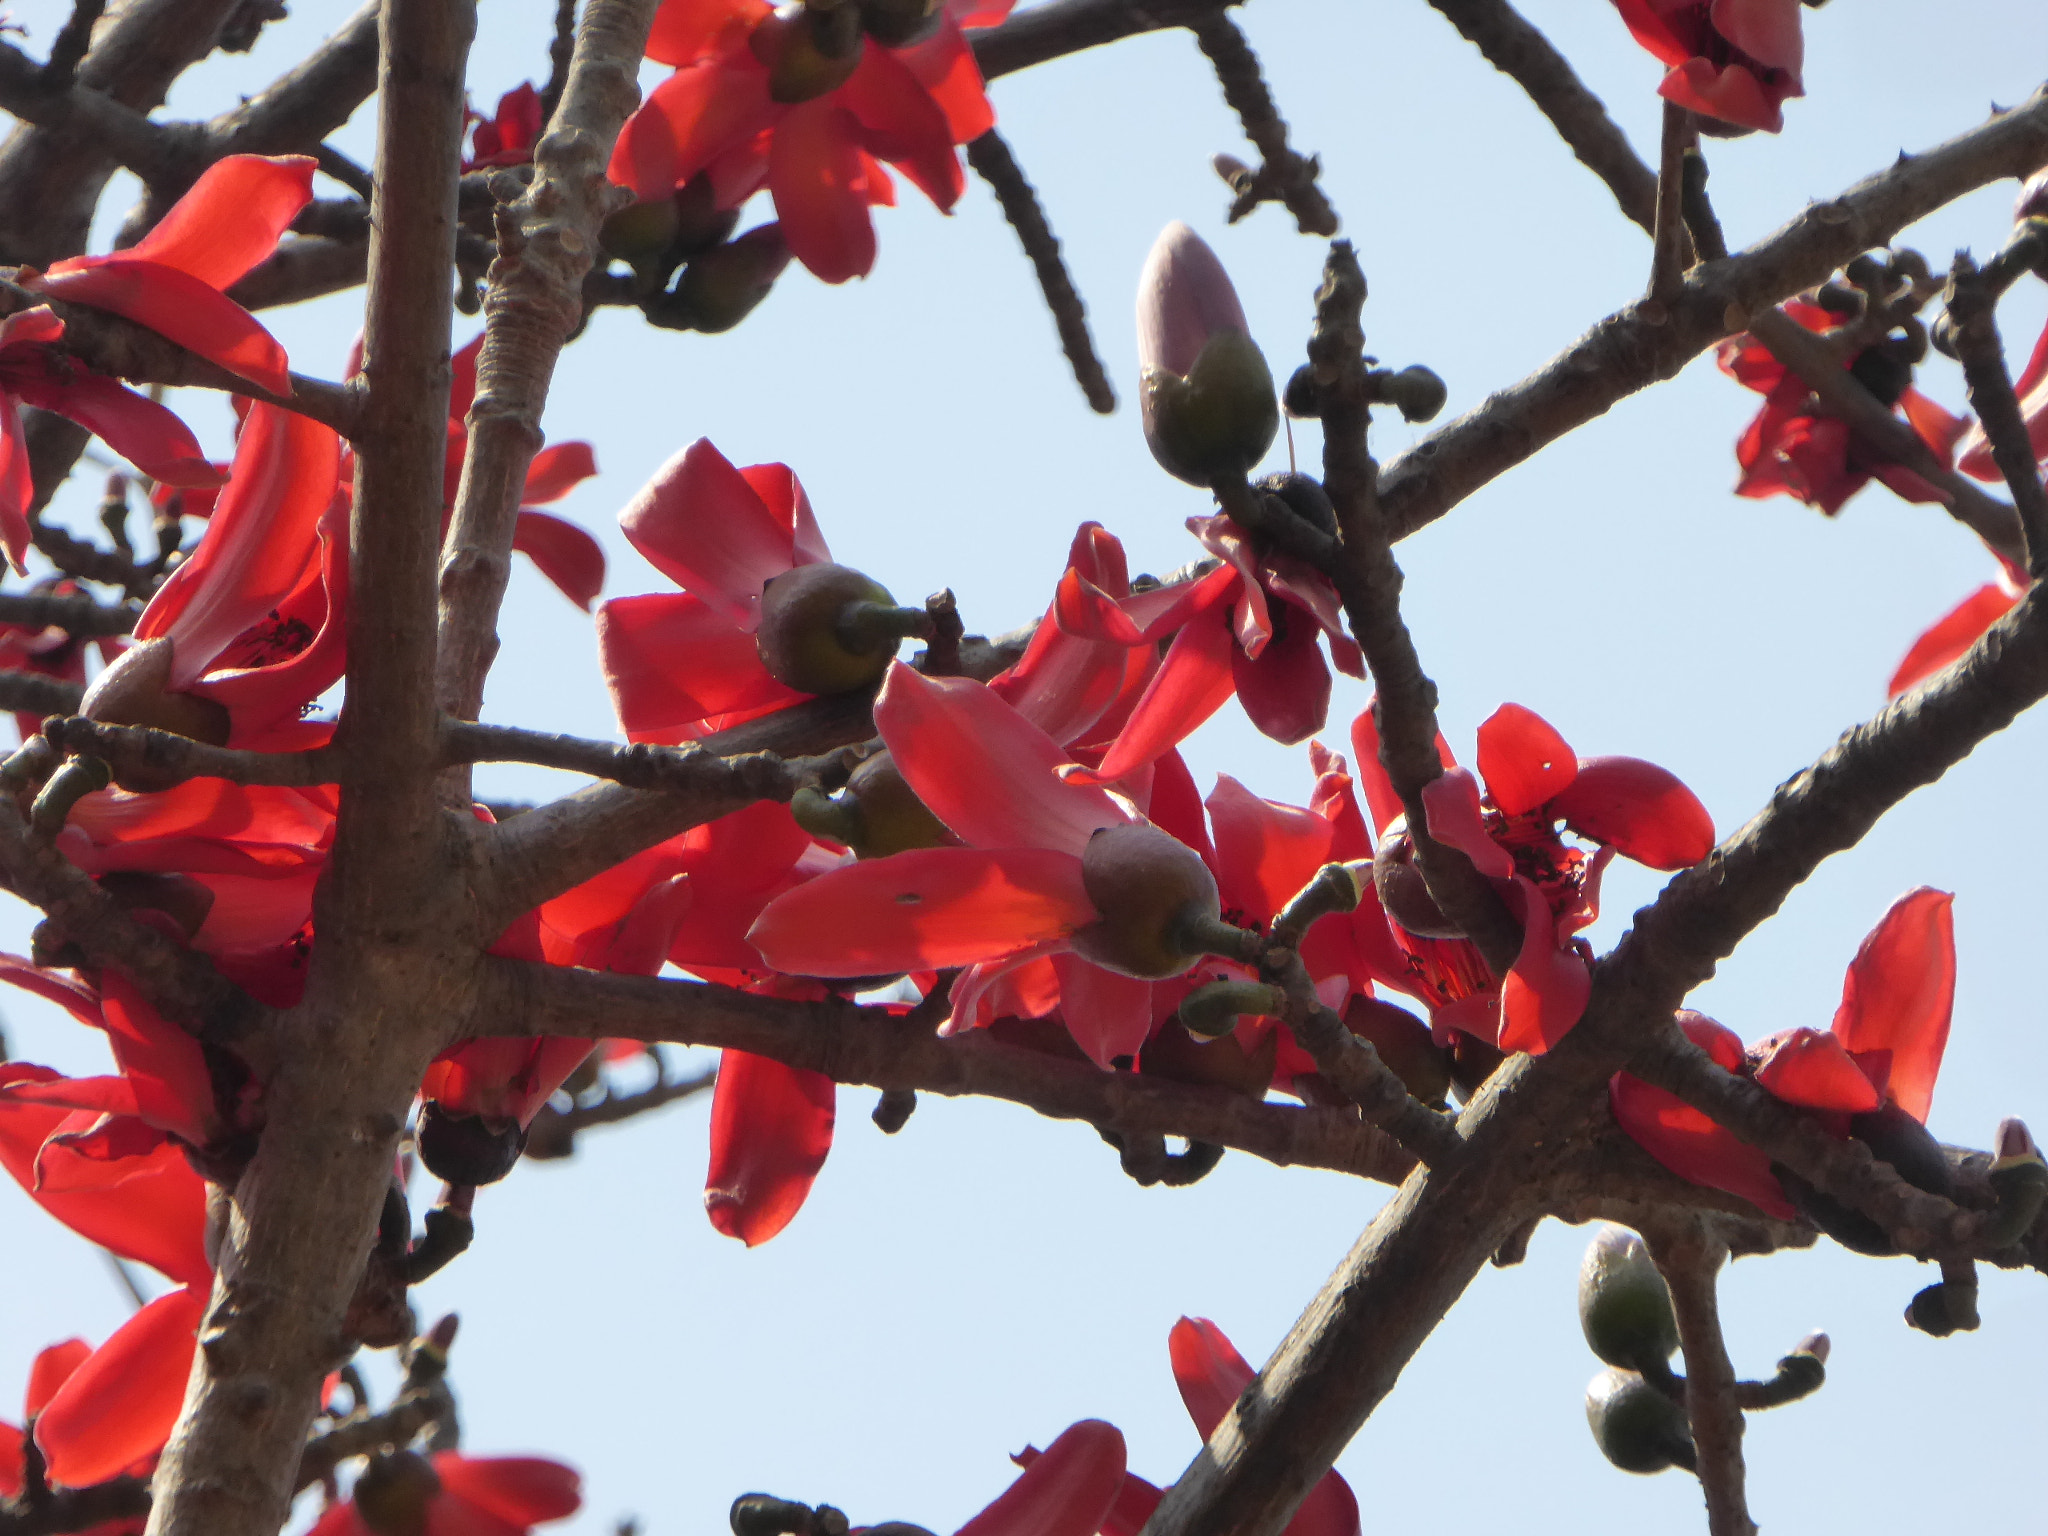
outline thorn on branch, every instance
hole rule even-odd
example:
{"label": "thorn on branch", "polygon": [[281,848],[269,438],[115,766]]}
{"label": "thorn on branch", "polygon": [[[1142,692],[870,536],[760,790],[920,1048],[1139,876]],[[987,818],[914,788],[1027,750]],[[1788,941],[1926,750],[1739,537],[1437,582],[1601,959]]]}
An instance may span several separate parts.
{"label": "thorn on branch", "polygon": [[1114,412],[1117,400],[1096,351],[1087,325],[1085,307],[1060,254],[1060,247],[1034,191],[1002,137],[993,128],[966,145],[969,165],[987,182],[1031,261],[1070,367],[1091,408],[1101,415]]}
{"label": "thorn on branch", "polygon": [[1227,103],[1238,116],[1247,137],[1259,150],[1264,162],[1256,172],[1227,156],[1217,156],[1216,169],[1236,195],[1227,217],[1234,224],[1262,202],[1282,202],[1294,216],[1300,233],[1328,237],[1338,233],[1339,218],[1316,182],[1320,162],[1313,156],[1301,156],[1288,146],[1286,123],[1281,119],[1260,70],[1259,60],[1234,22],[1219,9],[1191,19],[1189,27],[1215,71]]}

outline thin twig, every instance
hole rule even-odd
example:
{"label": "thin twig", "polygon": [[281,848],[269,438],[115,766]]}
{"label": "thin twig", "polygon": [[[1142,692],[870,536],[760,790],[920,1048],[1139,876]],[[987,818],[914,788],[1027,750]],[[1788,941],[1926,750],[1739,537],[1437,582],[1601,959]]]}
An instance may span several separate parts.
{"label": "thin twig", "polygon": [[1970,405],[1977,414],[1994,459],[2006,481],[2023,534],[2025,568],[2037,580],[2048,574],[2048,503],[2026,423],[2014,393],[1996,320],[1996,298],[1968,253],[1957,252],[1945,298],[1949,340],[1964,370]]}
{"label": "thin twig", "polygon": [[594,1126],[616,1124],[710,1090],[717,1080],[716,1067],[695,1076],[670,1080],[665,1078],[640,1091],[628,1093],[607,1092],[593,1102],[575,1104],[565,1111],[544,1105],[531,1123],[523,1156],[539,1161],[572,1157],[577,1133]]}
{"label": "thin twig", "polygon": [[0,623],[35,628],[58,627],[79,638],[130,634],[141,610],[137,604],[101,605],[85,594],[0,592]]}
{"label": "thin twig", "polygon": [[1066,357],[1092,409],[1101,414],[1113,413],[1117,399],[1095,350],[1086,320],[1085,307],[1060,256],[1060,243],[1055,237],[1033,190],[998,131],[991,129],[967,145],[967,162],[990,186],[1031,261]]}
{"label": "thin twig", "polygon": [[1651,269],[1646,296],[1653,302],[1667,302],[1678,292],[1686,265],[1686,230],[1683,215],[1684,166],[1686,154],[1696,137],[1689,110],[1666,101],[1662,115],[1661,146]]}
{"label": "thin twig", "polygon": [[1142,33],[1190,24],[1196,18],[1239,4],[1244,0],[1052,0],[1017,11],[1001,26],[977,33],[969,40],[983,76],[989,80],[1080,51]]}
{"label": "thin twig", "polygon": [[88,50],[93,30],[104,11],[106,0],[74,0],[73,11],[52,42],[43,70],[44,82],[53,89],[67,89],[71,84],[77,68]]}
{"label": "thin twig", "polygon": [[244,785],[309,786],[337,783],[341,772],[341,757],[331,747],[293,753],[267,753],[215,746],[168,731],[139,726],[111,725],[73,715],[45,720],[44,735],[61,751],[100,758],[114,770],[116,778],[164,786],[194,778],[213,778]]}
{"label": "thin twig", "polygon": [[[701,793],[712,780],[723,782],[733,771],[731,760],[697,746],[675,748],[643,743],[620,745],[559,734],[453,720],[444,727],[443,765],[463,765],[482,762],[520,762],[586,774],[634,789],[687,794]],[[753,753],[748,771],[757,787],[792,793],[807,772],[802,762],[788,762],[769,753]]]}
{"label": "thin twig", "polygon": [[550,74],[540,93],[541,119],[544,128],[551,123],[567,86],[575,39],[577,0],[557,0],[554,28],[549,50]]}
{"label": "thin twig", "polygon": [[1194,17],[1188,25],[1214,69],[1229,106],[1238,116],[1246,135],[1261,153],[1263,164],[1239,185],[1227,218],[1234,224],[1264,201],[1281,201],[1295,217],[1299,232],[1327,237],[1337,234],[1340,220],[1316,180],[1319,168],[1316,157],[1299,155],[1288,145],[1286,129],[1263,78],[1257,57],[1236,25],[1220,8]]}

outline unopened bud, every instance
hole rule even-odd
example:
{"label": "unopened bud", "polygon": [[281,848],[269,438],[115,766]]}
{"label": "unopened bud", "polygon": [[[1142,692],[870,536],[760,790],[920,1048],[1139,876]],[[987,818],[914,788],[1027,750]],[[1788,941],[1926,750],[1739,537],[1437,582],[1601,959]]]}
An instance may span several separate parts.
{"label": "unopened bud", "polygon": [[1604,1226],[1588,1247],[1581,1266],[1578,1299],[1580,1320],[1588,1345],[1604,1363],[1638,1372],[1657,1373],[1665,1369],[1680,1340],[1668,1288],[1640,1237],[1622,1226]]}
{"label": "unopened bud", "polygon": [[1618,1469],[1639,1474],[1654,1474],[1675,1465],[1693,1469],[1696,1457],[1686,1415],[1680,1407],[1634,1372],[1609,1368],[1589,1384],[1586,1402],[1587,1422],[1602,1453]]}
{"label": "unopened bud", "polygon": [[685,269],[673,296],[673,307],[687,328],[714,335],[732,329],[762,302],[790,260],[790,251],[778,224],[772,223],[754,228],[736,239],[695,256]]}
{"label": "unopened bud", "polygon": [[1072,936],[1075,950],[1102,967],[1133,978],[1155,980],[1180,975],[1205,954],[1203,931],[1221,922],[1217,883],[1199,854],[1168,833],[1148,823],[1132,822],[1095,831],[1082,855],[1083,889],[1102,917]]}
{"label": "unopened bud", "polygon": [[1141,416],[1148,445],[1160,466],[1184,481],[1205,487],[1221,476],[1245,474],[1267,451],[1278,431],[1278,410],[1270,369],[1249,335],[1243,311],[1228,277],[1213,251],[1182,223],[1166,228],[1150,253],[1139,283],[1137,321],[1141,374]]}
{"label": "unopened bud", "polygon": [[1436,373],[1420,365],[1412,365],[1398,371],[1375,369],[1367,376],[1373,398],[1395,406],[1406,421],[1413,423],[1428,422],[1440,412],[1447,399],[1447,387]]}

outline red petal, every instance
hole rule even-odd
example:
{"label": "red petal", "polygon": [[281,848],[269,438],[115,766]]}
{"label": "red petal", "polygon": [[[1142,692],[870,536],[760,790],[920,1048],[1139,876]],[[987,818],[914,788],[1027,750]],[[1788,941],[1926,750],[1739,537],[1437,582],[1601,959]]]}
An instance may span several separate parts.
{"label": "red petal", "polygon": [[1069,781],[1079,784],[1111,784],[1138,770],[1177,745],[1212,715],[1236,688],[1231,661],[1237,651],[1228,626],[1215,613],[1195,618],[1178,631],[1165,657],[1098,768],[1067,771]]}
{"label": "red petal", "polygon": [[731,624],[751,634],[757,625],[763,585],[796,564],[791,517],[777,515],[748,480],[706,439],[700,439],[665,464],[620,514],[620,525],[635,548],[657,568]]}
{"label": "red petal", "polygon": [[1301,890],[1329,858],[1333,831],[1331,823],[1315,812],[1258,798],[1232,777],[1220,776],[1206,804],[1214,827],[1218,883],[1224,907],[1241,911],[1247,924],[1259,927],[1271,919],[1285,902]]}
{"label": "red petal", "polygon": [[1477,767],[1492,801],[1503,813],[1513,816],[1536,810],[1570,787],[1579,770],[1576,755],[1558,732],[1534,712],[1516,703],[1503,704],[1478,730]]}
{"label": "red petal", "polygon": [[875,257],[875,236],[869,212],[858,124],[830,95],[790,109],[775,126],[770,153],[769,182],[781,228],[792,254],[821,281],[837,284],[870,271]]}
{"label": "red petal", "polygon": [[134,629],[138,641],[167,635],[175,644],[169,688],[182,689],[195,682],[236,638],[263,619],[297,588],[318,556],[319,519],[335,499],[340,465],[340,440],[332,429],[278,407],[253,404],[242,428],[229,481],[192,557],[178,568],[154,596]]}
{"label": "red petal", "polygon": [[37,291],[55,299],[87,305],[124,316],[276,395],[289,396],[292,389],[285,350],[249,312],[204,281],[170,266],[123,254],[96,259],[88,269],[46,276],[36,284]]}
{"label": "red petal", "polygon": [[950,210],[964,189],[964,176],[946,115],[905,63],[887,48],[864,48],[858,68],[835,95],[859,125],[859,143],[871,154],[895,164],[942,210]]}
{"label": "red petal", "polygon": [[91,1347],[81,1339],[74,1338],[48,1347],[41,1351],[33,1362],[25,1396],[23,1412],[26,1418],[33,1418],[41,1413],[51,1398],[62,1385],[92,1353]]}
{"label": "red petal", "polygon": [[1613,756],[1584,760],[1574,783],[1552,802],[1551,811],[1581,836],[1613,847],[1622,855],[1653,869],[1674,870],[1690,867],[1706,857],[1716,843],[1712,820],[1702,803],[1675,775],[1657,765],[1627,757]]}
{"label": "red petal", "polygon": [[1151,795],[1145,806],[1148,819],[1199,853],[1213,871],[1216,867],[1216,852],[1210,840],[1202,800],[1184,760],[1177,750],[1171,750],[1155,760]]}
{"label": "red petal", "polygon": [[108,378],[77,371],[61,378],[53,368],[31,378],[16,377],[15,390],[24,402],[60,413],[86,427],[151,478],[177,486],[208,488],[224,484],[226,476],[206,459],[202,449],[185,424],[170,410]]}
{"label": "red petal", "polygon": [[1169,1350],[1173,1372],[1184,1403],[1204,1440],[1211,1435],[1256,1374],[1217,1325],[1206,1319],[1181,1317],[1169,1334]]}
{"label": "red petal", "polygon": [[204,1287],[191,1286],[163,1295],[140,1310],[69,1376],[37,1420],[34,1437],[43,1451],[52,1482],[83,1488],[104,1482],[163,1448],[181,1407],[207,1297]]}
{"label": "red petal", "polygon": [[1119,1058],[1135,1057],[1153,1030],[1153,983],[1115,974],[1072,953],[1062,952],[1050,957],[1059,983],[1060,1013],[1076,1043],[1099,1065],[1108,1068]]}
{"label": "red petal", "polygon": [[598,608],[596,627],[604,673],[621,726],[632,741],[677,741],[696,736],[713,718],[736,715],[749,718],[808,698],[774,680],[761,663],[753,636],[734,628],[725,618],[687,594],[654,594],[609,600]]}
{"label": "red petal", "polygon": [[987,98],[985,84],[970,47],[957,24],[942,24],[938,32],[925,41],[898,53],[945,115],[949,137],[953,143],[967,144],[994,126],[995,114]]}
{"label": "red petal", "polygon": [[1126,1454],[1123,1436],[1113,1425],[1097,1420],[1084,1420],[1069,1427],[1041,1454],[1033,1457],[1025,1471],[1004,1493],[961,1527],[956,1536],[1095,1536],[1116,1505],[1124,1484]]}
{"label": "red petal", "polygon": [[1558,945],[1555,920],[1537,888],[1527,877],[1516,876],[1523,904],[1524,935],[1521,950],[1501,989],[1499,1049],[1539,1055],[1556,1045],[1582,1016],[1590,993],[1591,979],[1587,961],[1573,948]]}
{"label": "red petal", "polygon": [[771,8],[762,0],[665,0],[657,11],[645,50],[647,59],[674,66],[688,65],[706,54],[718,53],[739,45]]}
{"label": "red petal", "polygon": [[[1704,58],[1694,57],[1671,70],[1660,85],[1658,95],[1675,104],[1727,122],[1775,133],[1782,130],[1783,120],[1779,102],[1746,66],[1734,63],[1720,69]],[[1795,89],[1781,94],[1802,94]]]}
{"label": "red petal", "polygon": [[[2048,460],[2048,325],[2044,327],[2026,366],[2014,386],[2036,460]],[[1982,480],[1997,482],[2003,480],[1980,426],[1972,421],[1961,444],[1957,467]]]}
{"label": "red petal", "polygon": [[1800,22],[1801,10],[1794,0],[1713,0],[1710,13],[1712,28],[1741,51],[1763,64],[1797,76],[1803,63],[1803,40]]}
{"label": "red petal", "polygon": [[1783,1101],[1806,1108],[1854,1114],[1874,1110],[1882,1104],[1882,1096],[1835,1036],[1802,1026],[1776,1034],[1760,1046],[1754,1081]]}
{"label": "red petal", "polygon": [[524,1526],[565,1518],[582,1507],[580,1475],[571,1467],[548,1459],[524,1457],[469,1457],[456,1452],[439,1452],[431,1459],[445,1490],[515,1525]]}
{"label": "red petal", "polygon": [[1163,1491],[1149,1482],[1132,1474],[1126,1474],[1121,1488],[1100,1529],[1100,1536],[1139,1536],[1164,1496]]}
{"label": "red petal", "polygon": [[1667,1169],[1691,1183],[1722,1190],[1748,1200],[1767,1215],[1788,1220],[1796,1214],[1770,1170],[1770,1161],[1766,1153],[1739,1140],[1734,1134],[1674,1096],[1624,1073],[1615,1075],[1610,1084],[1610,1104],[1617,1123],[1640,1146]]}
{"label": "red petal", "polygon": [[874,709],[875,724],[907,783],[941,821],[977,849],[1026,848],[1059,850],[1077,859],[1096,830],[1133,819],[1106,791],[1083,782],[1063,782],[1058,770],[1070,764],[1064,749],[985,686],[965,678],[930,679],[900,663],[892,663]]}
{"label": "red petal", "polygon": [[909,852],[834,870],[796,887],[767,905],[748,937],[771,967],[793,975],[840,977],[947,968],[1006,957],[1042,941],[1063,939],[1099,916],[1083,890],[1078,856],[1040,848],[944,848]]}
{"label": "red petal", "polygon": [[704,1199],[711,1224],[721,1233],[754,1247],[778,1234],[798,1212],[830,1150],[835,1114],[834,1079],[729,1048],[722,1053],[710,1120],[710,1158]]}
{"label": "red petal", "polygon": [[311,199],[315,159],[301,155],[272,157],[229,155],[211,165],[142,240],[120,256],[157,263],[180,271],[216,290],[224,291],[272,253],[292,222]]}
{"label": "red petal", "polygon": [[1981,587],[1917,639],[1888,683],[1888,695],[1896,697],[1955,661],[1968,651],[1980,635],[2019,602],[2018,595],[1997,582]]}
{"label": "red petal", "polygon": [[1917,1120],[1925,1121],[1950,1028],[1956,977],[1951,894],[1921,887],[1898,899],[1864,940],[1846,974],[1842,999],[1833,1022],[1833,1033],[1853,1057],[1890,1053],[1889,1096]]}
{"label": "red petal", "polygon": [[569,599],[587,612],[602,590],[606,572],[606,560],[601,544],[583,528],[562,518],[523,508],[517,515],[513,547],[533,561],[534,565]]}
{"label": "red petal", "polygon": [[0,546],[14,571],[25,574],[25,558],[32,536],[28,521],[28,510],[33,500],[33,477],[25,436],[14,400],[0,392]]}
{"label": "red petal", "polygon": [[[1404,808],[1380,760],[1380,741],[1371,706],[1353,719],[1351,738],[1358,782],[1373,816],[1375,831],[1383,831],[1396,817],[1404,815]],[[1441,764],[1447,770],[1456,767],[1456,759],[1440,731],[1436,743]]]}
{"label": "red petal", "polygon": [[1318,631],[1304,611],[1282,603],[1285,619],[1255,659],[1242,648],[1232,650],[1232,675],[1238,698],[1252,724],[1265,736],[1288,745],[1299,743],[1321,729],[1326,721],[1332,684],[1330,673],[1317,641]]}
{"label": "red petal", "polygon": [[1512,858],[1487,832],[1478,782],[1470,770],[1453,767],[1424,786],[1422,793],[1429,834],[1440,842],[1464,852],[1482,874],[1502,881],[1514,874]]}
{"label": "red petal", "polygon": [[221,1128],[214,1106],[212,1077],[196,1038],[166,1021],[121,972],[110,968],[101,973],[106,1028],[117,1063],[136,1091],[138,1115],[155,1128],[175,1134],[201,1148],[215,1139]]}
{"label": "red petal", "polygon": [[580,483],[598,474],[594,451],[589,443],[579,441],[572,441],[543,447],[531,460],[521,495],[522,504],[528,505],[551,502],[559,499]]}

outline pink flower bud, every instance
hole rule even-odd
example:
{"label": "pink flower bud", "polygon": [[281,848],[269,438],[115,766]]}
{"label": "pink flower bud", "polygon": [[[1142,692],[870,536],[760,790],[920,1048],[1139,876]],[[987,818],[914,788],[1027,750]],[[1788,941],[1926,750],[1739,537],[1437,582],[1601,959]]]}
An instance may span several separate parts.
{"label": "pink flower bud", "polygon": [[1148,257],[1138,288],[1137,323],[1141,376],[1140,408],[1146,440],[1156,459],[1171,475],[1205,487],[1216,477],[1246,473],[1267,450],[1278,430],[1278,410],[1271,373],[1249,334],[1243,311],[1228,276],[1212,250],[1184,224],[1174,223],[1162,233]]}

